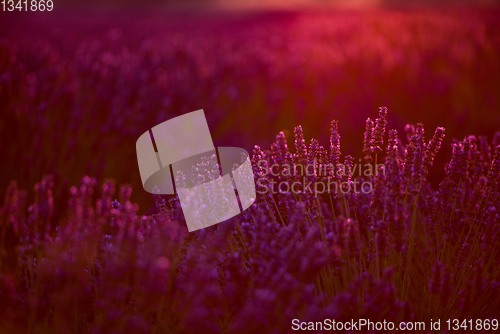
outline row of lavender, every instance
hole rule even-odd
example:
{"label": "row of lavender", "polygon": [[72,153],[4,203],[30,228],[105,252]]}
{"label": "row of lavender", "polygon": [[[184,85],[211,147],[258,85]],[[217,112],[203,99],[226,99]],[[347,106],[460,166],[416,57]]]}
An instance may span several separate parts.
{"label": "row of lavender", "polygon": [[[386,172],[371,176],[374,187],[372,193],[259,194],[256,203],[242,215],[220,224],[191,233],[187,231],[177,199],[156,198],[158,213],[150,216],[137,216],[137,205],[130,202],[131,186],[121,186],[116,196],[114,181],[105,179],[98,190],[95,178],[84,177],[79,186],[71,188],[67,211],[61,221],[54,223],[53,178],[48,176],[35,186],[35,202],[27,207],[26,193],[13,182],[7,191],[1,212],[0,277],[0,333],[31,331],[37,333],[59,332],[216,333],[290,332],[292,320],[321,321],[326,318],[341,321],[363,318],[373,321],[427,321],[431,319],[495,319],[500,307],[499,217],[500,131],[491,143],[484,137],[470,136],[452,143],[453,155],[445,167],[447,174],[436,191],[429,186],[426,173],[443,141],[445,129],[437,128],[430,140],[426,140],[423,125],[407,126],[407,139],[400,139],[396,130],[386,131],[387,110],[382,108],[376,121],[368,120],[365,135],[365,162],[384,161]],[[268,151],[255,147],[253,157],[254,177],[262,183],[271,180],[263,174],[261,160],[271,164],[326,162],[352,164],[353,156],[342,157],[338,122],[332,121],[330,148],[321,147],[314,139],[306,146],[300,125],[295,132],[295,152],[290,152],[282,132]],[[328,175],[338,182],[353,182],[349,174],[340,176],[330,169]]]}
{"label": "row of lavender", "polygon": [[[0,189],[5,189],[13,178],[26,189],[50,172],[55,178],[54,198],[61,208],[67,201],[65,197],[71,185],[77,183],[81,175],[93,175],[99,179],[111,177],[138,189],[141,185],[135,161],[135,140],[152,126],[181,114],[204,108],[216,146],[236,146],[250,149],[254,143],[270,145],[270,134],[302,124],[305,128],[316,129],[320,140],[327,140],[329,120],[335,118],[343,123],[344,149],[352,154],[359,148],[363,131],[361,124],[375,107],[386,105],[395,111],[391,126],[401,128],[408,122],[423,122],[432,128],[446,120],[448,135],[462,137],[468,133],[493,135],[498,117],[493,111],[500,109],[497,89],[500,85],[498,10],[398,11],[384,10],[319,13],[268,13],[243,16],[177,16],[169,14],[114,13],[113,17],[95,15],[79,16],[62,10],[55,13],[22,17],[7,15],[0,21],[0,141],[7,144],[3,149]],[[141,192],[135,191],[134,201],[140,203],[143,215],[153,203]],[[434,173],[442,173],[442,168],[436,168]]]}

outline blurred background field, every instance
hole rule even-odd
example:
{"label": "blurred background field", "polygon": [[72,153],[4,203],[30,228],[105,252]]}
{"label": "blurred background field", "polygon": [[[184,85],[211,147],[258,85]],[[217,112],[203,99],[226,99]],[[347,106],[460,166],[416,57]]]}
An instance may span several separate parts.
{"label": "blurred background field", "polygon": [[389,128],[404,128],[405,124],[421,122],[429,129],[444,125],[447,135],[443,149],[430,173],[431,180],[443,178],[443,161],[449,160],[451,137],[460,139],[469,134],[492,136],[500,125],[500,9],[490,4],[486,6],[444,6],[452,3],[444,1],[439,7],[409,6],[387,2],[358,2],[367,6],[330,6],[301,9],[300,4],[279,10],[270,2],[270,10],[234,10],[222,3],[220,11],[204,6],[202,10],[165,8],[159,5],[103,6],[79,6],[56,2],[52,13],[0,13],[0,141],[2,145],[0,187],[4,192],[11,180],[17,180],[21,189],[31,189],[46,173],[55,175],[55,202],[64,206],[70,186],[78,184],[83,175],[117,179],[118,184],[129,183],[133,188],[132,201],[140,204],[140,215],[154,211],[153,200],[142,188],[135,154],[135,141],[144,131],[161,122],[190,111],[204,109],[216,146],[239,146],[251,151],[255,143],[267,148],[280,130],[292,141],[294,125],[302,124],[307,142],[312,136],[327,146],[329,122],[333,119],[339,120],[343,153],[361,157],[364,120],[384,104],[390,111]]}
{"label": "blurred background field", "polygon": [[[289,333],[291,319],[369,319],[375,321],[404,321],[440,319],[444,329],[446,319],[479,319],[481,323],[498,317],[500,305],[499,233],[500,117],[500,11],[496,1],[310,1],[108,1],[90,2],[54,0],[54,11],[39,13],[0,12],[0,333]],[[254,163],[267,155],[269,162],[308,162],[328,157],[329,161],[357,164],[362,156],[366,117],[376,117],[380,106],[388,107],[387,127],[384,107],[367,133],[367,158],[387,162],[388,174],[373,177],[374,190],[368,194],[324,194],[315,198],[306,194],[261,195],[249,209],[234,219],[188,234],[178,199],[154,198],[142,189],[135,153],[136,138],[153,126],[187,112],[204,108],[215,145],[244,147],[253,154]],[[225,198],[211,195],[208,207],[221,206]],[[370,145],[387,152],[374,157]],[[405,133],[405,125],[420,123],[417,127]],[[352,182],[351,176],[337,178],[338,182]],[[263,176],[254,168],[255,180]]]}

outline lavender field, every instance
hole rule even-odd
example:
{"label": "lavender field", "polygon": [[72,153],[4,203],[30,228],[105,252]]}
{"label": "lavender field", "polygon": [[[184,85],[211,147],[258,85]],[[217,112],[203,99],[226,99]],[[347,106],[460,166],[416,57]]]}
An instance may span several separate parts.
{"label": "lavender field", "polygon": [[[425,333],[446,332],[448,319],[459,319],[461,326],[451,332],[497,332],[500,309],[500,40],[499,9],[390,9],[232,13],[178,13],[146,10],[108,11],[66,9],[57,13],[1,15],[0,24],[0,141],[1,145],[0,202],[0,333],[292,333],[292,320],[309,321],[365,319],[395,322],[425,322]],[[255,181],[262,186],[274,181],[296,182],[295,176],[268,177],[259,161],[271,164],[385,164],[384,172],[363,178],[374,186],[370,193],[259,194],[255,204],[242,214],[223,223],[189,234],[177,197],[153,196],[142,189],[134,143],[150,127],[179,115],[204,108],[215,146],[241,146],[251,152]],[[327,175],[308,176],[313,183],[331,176],[336,184],[353,184],[353,178],[330,169]],[[430,330],[430,320],[441,319],[441,330]]]}

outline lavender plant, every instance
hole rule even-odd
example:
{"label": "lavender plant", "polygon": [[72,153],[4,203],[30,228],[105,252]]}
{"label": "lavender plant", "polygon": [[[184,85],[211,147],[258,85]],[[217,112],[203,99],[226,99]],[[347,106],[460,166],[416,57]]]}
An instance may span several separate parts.
{"label": "lavender plant", "polygon": [[[115,201],[115,182],[105,179],[98,190],[95,179],[85,176],[78,187],[71,187],[67,212],[56,222],[52,196],[53,178],[48,176],[35,186],[33,204],[26,208],[27,194],[13,182],[6,191],[0,218],[0,332],[64,333],[69,332],[98,333],[194,333],[290,333],[293,318],[303,321],[366,319],[373,321],[427,321],[431,319],[494,319],[500,310],[499,205],[500,144],[491,144],[483,137],[470,136],[452,143],[453,155],[445,167],[446,176],[435,190],[427,180],[428,170],[444,140],[444,129],[439,126],[427,143],[422,123],[409,133],[409,141],[404,145],[393,128],[386,134],[386,109],[382,108],[375,122],[367,121],[364,152],[368,165],[377,168],[376,160],[386,166],[370,176],[373,187],[372,192],[336,193],[331,190],[318,194],[296,194],[292,192],[259,193],[254,206],[229,221],[188,234],[176,197],[168,201],[155,194],[158,212],[148,216],[137,216],[138,206],[130,202],[132,187],[125,185],[120,187]],[[306,163],[334,163],[324,176],[314,173],[310,178],[317,181],[331,175],[336,183],[354,183],[353,176],[336,174],[341,158],[339,124],[333,120],[331,127],[330,149],[326,150],[314,139],[307,148],[301,126],[295,130],[295,152],[289,152],[286,136],[280,132],[268,151],[256,146],[252,158],[255,179],[262,185],[269,185],[274,179],[265,173],[264,166]],[[356,160],[347,154],[343,163],[353,169]],[[197,166],[202,179],[206,160]],[[296,181],[294,177],[283,176],[280,180]]]}

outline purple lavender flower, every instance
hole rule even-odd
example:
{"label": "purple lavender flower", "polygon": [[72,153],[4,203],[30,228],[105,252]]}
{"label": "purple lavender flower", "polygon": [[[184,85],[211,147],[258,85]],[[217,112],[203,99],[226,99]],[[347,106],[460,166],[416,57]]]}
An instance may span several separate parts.
{"label": "purple lavender flower", "polygon": [[445,129],[442,127],[437,127],[432,138],[431,139],[428,144],[424,163],[427,166],[432,166],[433,164],[434,159],[438,152],[440,148],[445,135]]}
{"label": "purple lavender flower", "polygon": [[495,150],[491,161],[490,168],[490,169],[487,175],[488,183],[492,186],[496,185],[497,183],[498,176],[500,175],[500,145],[499,145],[495,147]]}
{"label": "purple lavender flower", "polygon": [[369,163],[372,159],[371,155],[374,151],[373,142],[374,144],[373,137],[373,129],[374,125],[372,119],[368,118],[367,117],[366,124],[364,135],[364,146],[363,153],[365,153],[365,160]]}
{"label": "purple lavender flower", "polygon": [[[375,121],[372,131],[371,135],[370,146],[373,150],[373,152],[377,153],[382,151],[382,147],[384,142],[384,137],[386,129],[387,123],[386,117],[387,117],[387,107],[379,107],[379,117]],[[368,120],[367,125],[368,127]]]}

